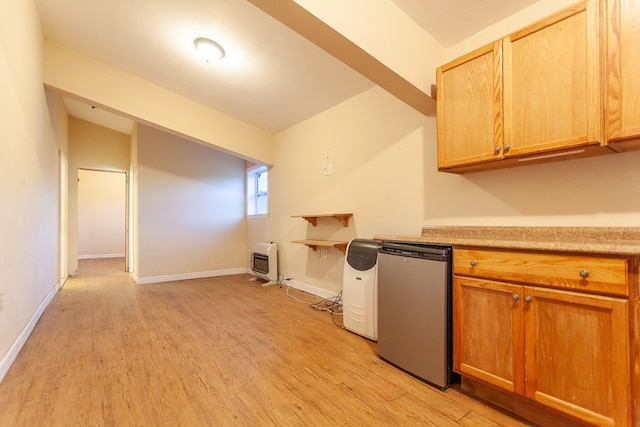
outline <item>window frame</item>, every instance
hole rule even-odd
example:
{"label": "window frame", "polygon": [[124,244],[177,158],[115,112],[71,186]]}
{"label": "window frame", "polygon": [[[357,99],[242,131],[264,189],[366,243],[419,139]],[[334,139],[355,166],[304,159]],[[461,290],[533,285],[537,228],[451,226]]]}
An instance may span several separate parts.
{"label": "window frame", "polygon": [[[267,218],[269,210],[268,207],[268,193],[269,181],[268,177],[269,171],[268,167],[264,165],[256,165],[246,169],[246,214],[247,218]],[[259,177],[264,174],[265,174],[267,181],[266,185],[267,189],[263,191],[260,191],[259,186]],[[259,202],[259,197],[264,197],[266,210],[265,212],[258,212],[260,203]]]}

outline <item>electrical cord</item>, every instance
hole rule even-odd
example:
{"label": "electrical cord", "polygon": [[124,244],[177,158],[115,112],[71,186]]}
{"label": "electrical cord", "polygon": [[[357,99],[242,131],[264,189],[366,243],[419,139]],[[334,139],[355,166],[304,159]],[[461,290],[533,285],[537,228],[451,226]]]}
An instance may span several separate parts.
{"label": "electrical cord", "polygon": [[335,297],[329,298],[325,298],[318,302],[311,302],[300,299],[290,294],[291,287],[290,282],[291,278],[286,278],[279,283],[282,287],[282,281],[287,281],[286,287],[287,285],[286,294],[288,296],[296,301],[307,305],[311,308],[317,310],[330,312],[333,323],[340,328],[344,329],[343,325],[337,323],[335,316],[343,316],[342,293],[342,289]]}

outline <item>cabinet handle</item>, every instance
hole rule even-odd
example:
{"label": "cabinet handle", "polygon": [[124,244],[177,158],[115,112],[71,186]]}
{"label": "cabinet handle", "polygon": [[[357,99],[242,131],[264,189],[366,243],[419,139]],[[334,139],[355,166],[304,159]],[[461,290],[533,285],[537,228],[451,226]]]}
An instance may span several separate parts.
{"label": "cabinet handle", "polygon": [[512,297],[515,301],[518,301],[520,298],[521,297],[517,294],[513,294]]}
{"label": "cabinet handle", "polygon": [[507,145],[504,145],[503,151],[506,153],[507,152],[510,150],[510,144],[505,144]]}
{"label": "cabinet handle", "polygon": [[581,270],[580,272],[580,276],[585,279],[589,276],[589,272],[586,270]]}
{"label": "cabinet handle", "polygon": [[477,264],[475,260],[471,260],[470,263],[471,267],[475,267]]}
{"label": "cabinet handle", "polygon": [[499,146],[495,146],[494,148],[494,152],[496,155],[500,153],[500,148]]}
{"label": "cabinet handle", "polygon": [[530,296],[525,296],[524,300],[525,300],[526,303],[531,303],[532,299]]}

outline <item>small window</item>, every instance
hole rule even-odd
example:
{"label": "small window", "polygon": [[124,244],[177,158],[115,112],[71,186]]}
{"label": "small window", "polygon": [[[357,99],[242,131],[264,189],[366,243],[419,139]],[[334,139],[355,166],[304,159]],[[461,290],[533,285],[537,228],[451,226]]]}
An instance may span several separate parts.
{"label": "small window", "polygon": [[260,166],[258,167],[254,167],[247,170],[247,216],[266,216],[268,213],[268,170],[266,166]]}

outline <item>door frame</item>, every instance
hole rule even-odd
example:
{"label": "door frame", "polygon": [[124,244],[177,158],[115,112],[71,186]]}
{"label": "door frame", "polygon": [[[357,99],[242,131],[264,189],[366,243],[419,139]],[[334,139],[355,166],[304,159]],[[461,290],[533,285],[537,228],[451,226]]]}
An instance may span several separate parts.
{"label": "door frame", "polygon": [[[132,256],[131,252],[132,242],[130,242],[130,230],[133,220],[130,216],[131,216],[130,198],[132,193],[131,190],[130,174],[128,171],[103,169],[79,167],[78,170],[78,178],[80,170],[97,172],[118,173],[124,174],[125,180],[124,209],[124,239],[125,267],[124,271],[128,272],[132,272]],[[79,215],[77,215],[77,220],[79,223]],[[79,186],[78,188],[78,194],[79,192]],[[79,234],[78,239],[79,241]]]}

